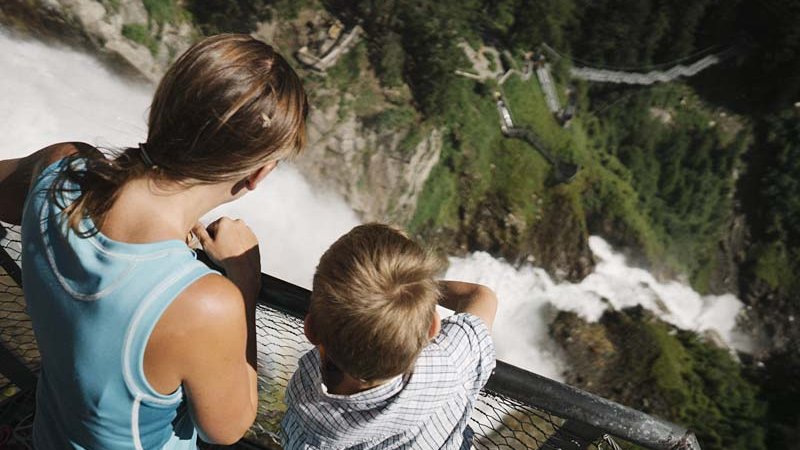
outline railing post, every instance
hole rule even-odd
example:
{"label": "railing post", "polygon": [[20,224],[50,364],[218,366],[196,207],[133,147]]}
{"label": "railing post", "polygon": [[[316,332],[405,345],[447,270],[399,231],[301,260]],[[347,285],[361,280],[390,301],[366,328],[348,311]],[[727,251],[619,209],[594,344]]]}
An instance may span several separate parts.
{"label": "railing post", "polygon": [[[0,265],[17,284],[22,288],[22,274],[20,266],[8,254],[4,249],[0,248]],[[7,231],[4,226],[0,223],[0,242],[7,236]]]}
{"label": "railing post", "polygon": [[583,424],[603,430],[608,434],[654,450],[701,450],[695,436],[684,428],[606,399],[524,370],[498,360],[496,370],[484,388],[488,391],[512,398],[522,403],[536,407],[560,417]]}
{"label": "railing post", "polygon": [[15,355],[0,341],[0,372],[8,379],[18,387],[24,390],[34,389],[37,381],[36,375]]}

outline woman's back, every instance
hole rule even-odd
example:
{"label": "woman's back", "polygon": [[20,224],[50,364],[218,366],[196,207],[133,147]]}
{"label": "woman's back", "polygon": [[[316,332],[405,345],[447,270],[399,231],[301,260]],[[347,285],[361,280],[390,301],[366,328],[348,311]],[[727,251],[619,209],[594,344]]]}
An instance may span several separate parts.
{"label": "woman's back", "polygon": [[48,191],[56,175],[70,160],[63,160],[46,168],[33,187],[27,201],[23,218],[23,243],[24,287],[42,359],[42,367],[37,395],[37,411],[34,433],[36,448],[195,448],[196,432],[187,410],[181,388],[167,397],[152,388],[144,375],[144,355],[149,336],[161,315],[181,291],[211,271],[195,259],[191,250],[181,241],[173,240],[144,244],[128,244],[111,240],[101,234],[82,238],[66,228],[60,209],[79,193],[62,189],[63,202],[53,202]]}

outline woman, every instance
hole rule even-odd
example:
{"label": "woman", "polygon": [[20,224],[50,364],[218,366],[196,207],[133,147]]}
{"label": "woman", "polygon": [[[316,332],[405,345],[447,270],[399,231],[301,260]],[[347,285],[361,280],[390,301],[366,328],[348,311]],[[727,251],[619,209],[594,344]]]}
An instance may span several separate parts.
{"label": "woman", "polygon": [[[261,281],[257,239],[243,222],[222,218],[205,229],[197,221],[209,211],[254,189],[281,160],[301,152],[305,139],[306,96],[296,72],[269,45],[244,35],[219,35],[195,44],[171,67],[159,85],[151,105],[147,142],[108,158],[86,143],[55,144],[22,159],[0,161],[0,220],[22,225],[24,289],[41,356],[34,435],[36,449],[196,448],[197,435],[210,443],[235,443],[251,425],[257,412],[255,302]],[[205,267],[184,243],[191,230],[209,255],[225,271],[225,277]]]}

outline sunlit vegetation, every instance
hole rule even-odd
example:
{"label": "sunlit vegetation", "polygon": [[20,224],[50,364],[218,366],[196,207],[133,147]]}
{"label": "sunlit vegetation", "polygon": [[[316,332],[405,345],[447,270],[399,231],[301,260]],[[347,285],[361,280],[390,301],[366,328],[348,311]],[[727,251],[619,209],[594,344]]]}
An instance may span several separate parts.
{"label": "sunlit vegetation", "polygon": [[[728,351],[708,345],[691,332],[676,331],[670,326],[654,320],[635,318],[636,313],[609,313],[602,321],[610,328],[616,330],[615,336],[624,336],[616,342],[618,353],[616,362],[623,366],[617,372],[622,378],[615,383],[623,390],[632,391],[644,402],[641,407],[650,412],[688,425],[696,433],[703,448],[752,450],[765,449],[765,433],[762,424],[766,405],[757,399],[758,391],[745,377],[741,368]],[[635,360],[637,364],[626,363]]]}
{"label": "sunlit vegetation", "polygon": [[155,24],[160,26],[166,23],[175,24],[188,19],[186,11],[178,0],[142,0],[145,8],[147,10],[151,23],[151,27]]}
{"label": "sunlit vegetation", "polygon": [[148,48],[152,54],[156,54],[158,47],[158,42],[151,34],[147,25],[141,24],[124,24],[122,30],[123,36]]}
{"label": "sunlit vegetation", "polygon": [[[442,129],[443,145],[440,161],[430,174],[409,228],[447,250],[486,250],[517,261],[531,251],[536,234],[554,232],[547,224],[564,219],[581,235],[598,232],[617,245],[639,252],[650,266],[686,275],[701,292],[719,288],[718,269],[727,256],[718,251],[734,215],[744,214],[753,238],[746,249],[737,286],[746,293],[754,286],[764,286],[785,315],[800,314],[800,286],[795,275],[800,268],[800,117],[794,103],[800,100],[800,4],[783,0],[679,1],[549,0],[534,2],[519,0],[368,1],[323,0],[298,2],[259,0],[208,2],[193,0],[184,3],[204,35],[223,31],[252,32],[262,19],[294,20],[305,7],[325,8],[348,26],[361,25],[365,39],[323,76],[307,74],[307,83],[318,108],[337,105],[341,119],[353,115],[372,130],[410,130],[400,147],[411,150],[433,126]],[[697,431],[705,448],[764,448],[765,443],[788,442],[799,419],[796,408],[769,406],[767,414],[773,424],[764,425],[757,391],[729,355],[684,332],[674,336],[660,324],[630,324],[648,348],[649,362],[632,368],[632,376],[663,397],[658,412]],[[512,65],[519,66],[523,54],[544,42],[585,64],[645,71],[734,47],[739,51],[725,64],[689,81],[654,87],[591,86],[577,82],[579,113],[569,128],[562,128],[547,109],[535,78],[525,82],[513,76],[501,87],[518,124],[535,132],[557,159],[581,165],[577,178],[568,184],[559,183],[547,161],[527,143],[501,135],[493,95],[498,83],[480,83],[457,76],[453,70],[470,66],[457,44],[463,39],[475,48],[486,43],[510,52]],[[153,25],[185,18],[187,13],[173,0],[145,0]],[[561,96],[568,83],[569,60],[551,60]],[[125,35],[138,42],[145,42],[144,30],[129,27]],[[800,365],[792,355],[780,369],[784,375]],[[780,405],[780,395],[763,386],[772,405]],[[768,313],[772,304],[755,305]]]}

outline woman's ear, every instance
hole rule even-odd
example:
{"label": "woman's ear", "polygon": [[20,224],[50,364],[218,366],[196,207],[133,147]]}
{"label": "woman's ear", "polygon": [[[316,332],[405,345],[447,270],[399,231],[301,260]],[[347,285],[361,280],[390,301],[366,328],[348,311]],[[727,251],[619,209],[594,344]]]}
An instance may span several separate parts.
{"label": "woman's ear", "polygon": [[246,180],[246,185],[247,189],[251,191],[255,189],[261,181],[263,181],[269,173],[277,167],[279,161],[270,161],[265,164],[249,175]]}
{"label": "woman's ear", "polygon": [[438,311],[434,311],[434,316],[430,327],[428,336],[430,340],[434,339],[439,333],[441,329],[441,319],[439,315]]}

